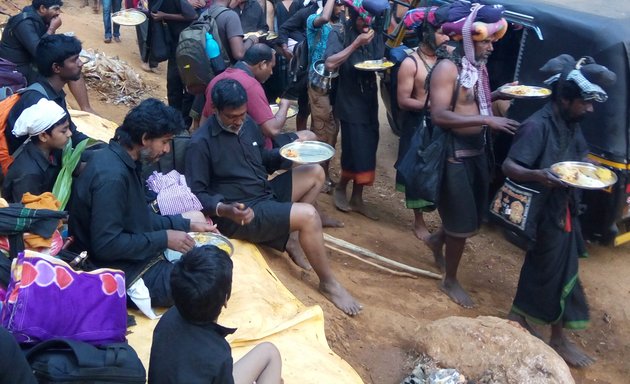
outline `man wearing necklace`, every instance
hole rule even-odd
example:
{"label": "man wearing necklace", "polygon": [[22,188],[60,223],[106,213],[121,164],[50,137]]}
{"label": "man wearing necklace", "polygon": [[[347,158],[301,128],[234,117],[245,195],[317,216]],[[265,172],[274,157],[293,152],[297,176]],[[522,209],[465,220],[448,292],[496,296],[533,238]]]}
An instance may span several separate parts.
{"label": "man wearing necklace", "polygon": [[[415,31],[420,44],[414,52],[402,61],[397,77],[397,99],[399,110],[399,125],[401,129],[397,164],[402,159],[410,148],[411,139],[415,131],[420,129],[424,121],[427,92],[425,88],[425,81],[431,69],[437,61],[436,51],[446,51],[446,43],[450,40],[448,36],[442,33],[436,12],[437,7],[413,9],[407,12],[403,20],[407,28]],[[418,239],[426,242],[430,234],[423,219],[423,211],[434,209],[434,204],[414,196],[413,192],[406,188],[402,176],[397,172],[396,179],[396,190],[405,192],[406,208],[414,210],[414,217],[413,232]]]}

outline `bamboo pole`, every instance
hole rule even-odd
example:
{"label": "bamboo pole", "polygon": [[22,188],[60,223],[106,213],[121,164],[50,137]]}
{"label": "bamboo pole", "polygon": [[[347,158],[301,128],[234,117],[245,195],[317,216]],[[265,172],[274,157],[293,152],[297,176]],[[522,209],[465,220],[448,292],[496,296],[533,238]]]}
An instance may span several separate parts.
{"label": "bamboo pole", "polygon": [[377,268],[391,273],[395,275],[404,277],[417,278],[417,276],[409,273],[405,272],[396,271],[378,264],[365,259],[350,252],[345,250],[341,249],[329,244],[325,244],[326,247],[337,252],[356,259],[369,265],[373,266]]}
{"label": "bamboo pole", "polygon": [[415,273],[419,275],[440,280],[443,277],[439,274],[422,269],[413,267],[407,265],[387,258],[377,254],[369,250],[332,236],[328,234],[324,233],[324,240],[346,249],[359,253],[363,255],[397,267],[404,270]]}

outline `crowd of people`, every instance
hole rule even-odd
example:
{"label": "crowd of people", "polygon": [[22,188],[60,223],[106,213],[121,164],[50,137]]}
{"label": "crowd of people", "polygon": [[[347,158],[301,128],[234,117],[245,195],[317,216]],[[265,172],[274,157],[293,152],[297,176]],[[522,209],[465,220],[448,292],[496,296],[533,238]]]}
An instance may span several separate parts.
{"label": "crowd of people", "polygon": [[[147,3],[151,19],[166,21],[173,39],[201,13],[228,7],[216,17],[221,44],[227,52],[231,66],[213,78],[202,95],[188,93],[177,70],[175,48],[171,46],[166,79],[169,106],[150,98],[131,109],[109,143],[98,143],[86,150],[74,174],[68,224],[72,252],[86,251],[95,267],[113,267],[125,271],[127,287],[143,283],[154,306],[173,307],[160,321],[155,332],[149,376],[150,383],[187,381],[199,366],[191,366],[189,345],[207,339],[205,353],[222,355],[203,377],[234,377],[236,382],[280,382],[280,359],[274,346],[264,345],[233,366],[224,336],[234,331],[216,324],[220,310],[230,297],[232,264],[225,253],[211,247],[197,248],[188,232],[215,232],[287,252],[295,263],[318,274],[320,292],[344,313],[357,316],[363,307],[337,280],[327,258],[322,228],[343,226],[342,222],[321,212],[316,202],[322,192],[331,192],[334,205],[340,212],[355,212],[376,221],[379,214],[364,201],[364,189],[374,184],[379,136],[377,73],[357,70],[355,64],[384,57],[383,15],[370,13],[360,2],[345,0],[260,2],[256,0],[203,2],[168,0]],[[405,191],[406,207],[414,210],[413,233],[430,248],[444,275],[440,288],[456,303],[468,309],[475,304],[456,279],[466,240],[479,231],[488,207],[490,164],[488,157],[490,137],[499,134],[516,135],[502,171],[510,178],[546,192],[536,238],[526,255],[510,317],[534,333],[530,321],[552,325],[551,345],[570,364],[584,367],[594,361],[567,338],[562,328],[581,329],[588,323],[588,306],[577,275],[577,261],[584,248],[577,219],[579,195],[547,170],[558,161],[583,160],[588,152],[578,122],[593,109],[593,101],[606,101],[602,78],[615,76],[590,60],[553,59],[547,69],[552,96],[546,106],[523,123],[492,114],[492,102],[507,96],[490,90],[486,62],[507,27],[500,8],[457,2],[449,6],[412,9],[401,20],[416,36],[419,44],[397,69],[395,101],[401,111],[399,160],[413,148],[411,136],[430,127],[445,132],[443,173],[435,202],[415,193],[408,180],[398,174],[396,188]],[[60,154],[70,139],[73,147],[88,138],[77,130],[68,112],[63,89],[67,84],[83,110],[91,110],[81,75],[80,40],[59,33],[61,0],[36,0],[9,21],[0,43],[0,57],[15,62],[30,84],[9,113],[4,134],[13,162],[4,176],[2,197],[13,203],[21,203],[23,194],[50,192],[63,165]],[[185,131],[191,133],[185,156],[185,180],[202,209],[162,216],[148,198],[141,165],[154,163],[171,150],[173,136]],[[319,140],[334,147],[341,132],[341,179],[333,181],[328,163],[296,165],[281,156],[278,147],[296,140]],[[301,43],[307,46],[308,67],[302,79],[290,79],[283,64],[295,59]],[[423,212],[437,208],[443,226],[431,234],[424,221]],[[298,104],[297,132],[283,132],[290,106]],[[120,41],[116,26],[105,16],[105,42]],[[314,80],[324,71],[338,74],[331,87],[323,87]],[[277,31],[278,39],[262,42],[251,31]],[[174,348],[186,349],[186,361],[159,358],[172,354]],[[179,262],[172,263],[163,255],[167,248],[184,254]],[[470,31],[473,23],[486,23],[485,35]],[[114,1],[103,1],[103,13],[121,6]],[[143,68],[153,70],[157,64],[143,54]],[[268,102],[277,94],[281,96],[275,115]],[[273,79],[283,85],[279,91],[267,83]]]}

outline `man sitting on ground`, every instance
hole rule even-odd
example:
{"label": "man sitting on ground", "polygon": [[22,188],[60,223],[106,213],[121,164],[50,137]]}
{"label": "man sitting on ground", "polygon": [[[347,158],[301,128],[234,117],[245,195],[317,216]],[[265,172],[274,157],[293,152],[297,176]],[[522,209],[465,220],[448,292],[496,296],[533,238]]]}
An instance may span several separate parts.
{"label": "man sitting on ground", "polygon": [[217,322],[223,306],[226,306],[231,294],[233,263],[227,253],[214,246],[207,245],[195,248],[182,256],[180,261],[176,263],[171,274],[170,281],[175,307],[168,310],[159,321],[153,333],[148,380],[151,384],[170,383],[199,383],[274,384],[281,383],[281,355],[273,344],[266,342],[259,344],[234,364],[230,347],[225,338],[237,330],[220,326]]}
{"label": "man sitting on ground", "polygon": [[12,134],[19,137],[27,136],[31,139],[25,144],[23,149],[15,158],[3,182],[3,189],[2,194],[9,202],[20,203],[24,194],[28,192],[34,195],[39,195],[45,192],[51,192],[61,169],[62,150],[68,141],[71,134],[68,117],[65,111],[53,101],[43,98],[38,103],[26,109],[19,117],[14,127]]}
{"label": "man sitting on ground", "polygon": [[185,128],[181,114],[176,110],[155,99],[147,99],[129,112],[107,147],[94,153],[73,185],[73,198],[70,204],[69,230],[74,239],[71,250],[76,252],[87,251],[91,261],[98,267],[111,267],[121,269],[125,272],[127,288],[132,285],[141,277],[148,288],[153,306],[169,306],[173,303],[168,279],[174,266],[162,255],[166,248],[181,252],[187,252],[195,246],[195,241],[185,232],[192,231],[208,232],[216,228],[204,221],[191,221],[180,216],[160,216],[151,210],[146,201],[144,183],[140,176],[142,163],[155,162],[170,150],[169,146],[174,134]]}
{"label": "man sitting on ground", "polygon": [[268,171],[292,165],[281,157],[278,150],[268,150],[263,147],[264,138],[259,129],[247,114],[247,94],[242,85],[234,79],[224,79],[215,84],[211,95],[216,111],[192,137],[186,155],[186,175],[189,186],[199,199],[206,213],[214,215],[219,229],[227,236],[269,246],[282,251],[286,250],[296,263],[304,268],[309,266],[302,253],[301,246],[320,280],[319,290],[339,308],[349,315],[356,315],[362,309],[360,305],[335,278],[329,266],[324,245],[321,219],[313,205],[324,182],[324,171],[319,165],[307,165],[299,166],[268,181]]}
{"label": "man sitting on ground", "polygon": [[[11,133],[18,119],[25,109],[36,104],[43,98],[53,101],[59,105],[69,115],[65,98],[66,94],[63,90],[64,85],[80,78],[83,64],[79,57],[81,46],[80,41],[74,37],[63,35],[46,35],[41,40],[37,48],[36,60],[40,76],[37,82],[46,93],[34,89],[24,92],[8,114],[7,125],[4,133],[7,141],[9,154],[13,154],[26,140],[25,136],[17,137]],[[74,146],[88,137],[77,130],[70,117],[68,118]]]}
{"label": "man sitting on ground", "polygon": [[[2,34],[2,39],[0,43],[0,57],[10,61],[17,65],[17,70],[26,77],[28,84],[38,81],[38,72],[36,66],[38,56],[37,47],[41,39],[46,36],[54,35],[62,23],[60,14],[63,0],[33,0],[32,5],[24,8],[22,12],[10,18]],[[90,105],[85,81],[80,75],[78,79],[70,81],[68,85],[78,104],[80,109],[92,113],[96,113]]]}

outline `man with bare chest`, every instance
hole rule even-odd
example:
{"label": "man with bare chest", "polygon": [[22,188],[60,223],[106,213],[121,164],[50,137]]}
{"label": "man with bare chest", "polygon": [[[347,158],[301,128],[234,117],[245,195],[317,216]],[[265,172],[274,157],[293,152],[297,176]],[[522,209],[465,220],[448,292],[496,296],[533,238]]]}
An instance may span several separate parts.
{"label": "man with bare chest", "polygon": [[467,238],[472,236],[479,230],[487,205],[490,166],[486,152],[486,143],[490,132],[512,134],[520,127],[517,121],[492,115],[491,101],[500,97],[498,92],[491,93],[485,64],[493,51],[493,43],[503,36],[507,25],[500,16],[495,20],[481,20],[491,26],[501,22],[504,26],[492,35],[480,36],[471,34],[471,23],[479,21],[478,17],[489,12],[479,12],[484,6],[474,3],[461,30],[462,42],[448,59],[441,60],[436,64],[429,80],[432,123],[446,131],[447,137],[445,166],[439,196],[438,207],[443,227],[439,232],[431,236],[429,242],[437,259],[441,257],[442,245],[445,245],[445,275],[440,288],[456,303],[467,308],[473,307],[473,301],[459,283],[456,276]]}
{"label": "man with bare chest", "polygon": [[[410,148],[412,138],[415,132],[422,128],[425,115],[428,111],[427,94],[425,87],[425,81],[430,71],[437,61],[437,50],[446,53],[449,37],[442,32],[436,13],[437,7],[426,8],[422,7],[410,10],[405,15],[403,21],[408,29],[414,30],[420,42],[415,51],[402,61],[397,77],[397,83],[396,99],[400,110],[399,114],[398,123],[401,128],[397,163],[398,165],[409,150],[417,150],[417,148]],[[423,219],[423,212],[433,210],[434,204],[418,197],[412,188],[408,188],[402,175],[397,171],[396,180],[396,190],[405,193],[405,204],[407,209],[413,209],[414,213],[413,231],[416,237],[426,242],[430,234]]]}

